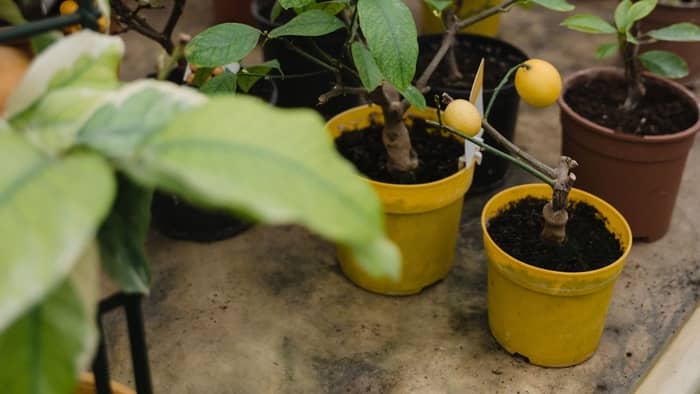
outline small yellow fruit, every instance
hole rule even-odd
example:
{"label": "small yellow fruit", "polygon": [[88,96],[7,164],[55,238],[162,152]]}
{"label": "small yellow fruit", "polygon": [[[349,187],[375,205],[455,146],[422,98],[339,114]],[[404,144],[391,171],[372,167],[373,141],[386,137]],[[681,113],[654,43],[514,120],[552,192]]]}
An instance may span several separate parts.
{"label": "small yellow fruit", "polygon": [[516,90],[521,98],[530,105],[536,107],[547,107],[555,102],[561,93],[562,87],[561,77],[558,71],[553,65],[546,61],[539,59],[529,59],[516,71],[515,80],[515,84]]}
{"label": "small yellow fruit", "polygon": [[29,60],[25,53],[13,47],[0,45],[0,70],[3,70],[0,74],[0,116],[4,111],[5,105],[8,98],[13,91],[20,82],[29,65]]}
{"label": "small yellow fruit", "polygon": [[66,0],[61,3],[61,4],[59,8],[59,11],[61,15],[69,15],[74,13],[78,10],[79,6],[77,2],[73,0]]}
{"label": "small yellow fruit", "polygon": [[103,16],[99,17],[97,22],[99,30],[102,33],[107,33],[108,29],[108,21],[107,17],[103,15]]}
{"label": "small yellow fruit", "polygon": [[450,102],[443,113],[443,119],[445,124],[462,132],[470,136],[475,136],[480,131],[482,119],[478,109],[469,101],[462,99],[457,99]]}

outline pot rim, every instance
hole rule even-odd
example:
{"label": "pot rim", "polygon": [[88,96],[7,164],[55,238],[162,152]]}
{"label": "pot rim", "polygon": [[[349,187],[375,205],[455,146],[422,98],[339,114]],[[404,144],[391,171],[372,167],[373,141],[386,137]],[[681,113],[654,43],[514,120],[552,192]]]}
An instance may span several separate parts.
{"label": "pot rim", "polygon": [[506,256],[517,265],[529,271],[538,273],[551,278],[566,279],[582,279],[599,276],[604,273],[620,271],[631,250],[633,242],[632,232],[628,222],[622,214],[614,207],[602,199],[592,194],[580,189],[572,188],[581,198],[575,199],[579,201],[584,201],[594,206],[599,205],[604,206],[616,215],[620,217],[624,226],[624,234],[620,235],[629,239],[628,244],[623,246],[623,254],[613,262],[603,267],[593,270],[578,272],[566,272],[546,269],[535,266],[522,261],[512,256],[501,248],[491,237],[487,229],[488,219],[486,213],[497,198],[511,191],[526,189],[533,189],[533,190],[550,187],[543,183],[532,183],[507,187],[494,195],[483,205],[481,216],[481,225],[482,231],[486,240],[493,244],[498,252]]}
{"label": "pot rim", "polygon": [[577,121],[583,124],[598,134],[608,138],[620,140],[633,143],[648,144],[667,143],[675,142],[689,137],[700,131],[700,104],[693,93],[679,83],[657,76],[647,72],[643,73],[644,77],[666,85],[678,92],[679,96],[685,97],[696,105],[696,122],[688,128],[671,134],[639,136],[615,131],[609,128],[597,124],[582,116],[573,110],[564,99],[565,93],[576,81],[587,76],[602,74],[612,74],[618,76],[622,76],[623,70],[617,67],[589,67],[574,72],[564,77],[562,92],[557,100],[560,110],[565,112]]}
{"label": "pot rim", "polygon": [[657,4],[657,8],[680,9],[685,9],[683,10],[692,9],[700,9],[700,2],[695,1],[697,2],[687,3],[681,3],[683,2],[675,3],[668,3],[660,2]]}

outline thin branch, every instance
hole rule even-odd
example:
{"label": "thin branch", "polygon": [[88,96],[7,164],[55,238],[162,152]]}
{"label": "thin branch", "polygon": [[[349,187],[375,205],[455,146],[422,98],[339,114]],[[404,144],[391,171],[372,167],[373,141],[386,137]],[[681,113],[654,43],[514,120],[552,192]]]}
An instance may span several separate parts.
{"label": "thin branch", "polygon": [[441,44],[435,55],[419,78],[416,83],[417,88],[420,89],[424,88],[439,65],[453,43],[458,29],[456,22],[451,24],[443,36]]}
{"label": "thin branch", "polygon": [[328,102],[331,98],[343,95],[351,94],[354,95],[368,95],[369,93],[365,88],[361,87],[350,87],[339,85],[335,85],[332,89],[318,97],[319,105],[322,105]]}
{"label": "thin branch", "polygon": [[339,73],[339,69],[319,59],[298,47],[292,42],[286,39],[282,38],[280,40],[286,45],[288,49],[290,49],[294,51],[301,56],[309,60],[327,70],[335,73]]}
{"label": "thin branch", "polygon": [[174,29],[182,14],[187,0],[174,0],[173,7],[170,15],[163,30],[162,34],[169,39],[170,39],[173,33]]}
{"label": "thin branch", "polygon": [[508,0],[503,3],[490,8],[483,11],[469,18],[461,20],[457,24],[459,29],[466,27],[499,13],[503,13],[509,11],[512,5],[516,3],[519,0]]}
{"label": "thin branch", "polygon": [[459,136],[471,142],[480,147],[485,151],[515,164],[530,174],[551,186],[554,188],[555,180],[551,177],[539,170],[523,159],[510,155],[501,151],[500,150],[489,145],[480,140],[465,134],[449,126],[433,121],[428,120],[426,123]]}
{"label": "thin branch", "polygon": [[482,119],[482,125],[485,131],[493,138],[504,148],[512,154],[524,160],[529,163],[539,171],[545,174],[549,177],[553,179],[557,176],[556,170],[541,162],[528,153],[523,150],[519,147],[511,142],[502,135],[484,119]]}

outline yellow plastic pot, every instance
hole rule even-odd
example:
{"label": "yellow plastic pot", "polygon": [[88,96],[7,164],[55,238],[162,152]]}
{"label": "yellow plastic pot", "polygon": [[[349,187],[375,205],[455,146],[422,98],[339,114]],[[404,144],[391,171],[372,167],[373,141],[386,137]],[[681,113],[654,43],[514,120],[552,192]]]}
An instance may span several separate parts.
{"label": "yellow plastic pot", "polygon": [[[474,168],[473,162],[469,167],[439,181],[413,185],[401,185],[378,182],[367,179],[382,201],[385,214],[385,227],[387,236],[399,247],[402,255],[401,275],[398,281],[384,277],[376,278],[369,275],[354,260],[349,251],[341,247],[338,250],[338,258],[343,271],[349,279],[362,288],[378,293],[389,295],[406,295],[418,293],[425,287],[445,277],[452,265],[464,195],[471,184]],[[381,110],[376,106],[363,106],[348,110],[331,119],[327,124],[328,131],[335,137],[370,125],[370,114],[378,121],[382,122]],[[422,117],[428,119],[436,119],[436,111],[432,109],[422,111],[411,109],[409,115]]]}
{"label": "yellow plastic pot", "polygon": [[551,188],[544,184],[533,184],[509,188],[493,196],[484,207],[481,219],[485,249],[488,260],[488,318],[492,334],[507,351],[525,356],[533,364],[551,367],[565,367],[583,362],[595,352],[602,334],[613,287],[632,245],[632,236],[630,228],[623,216],[608,203],[584,191],[573,189],[570,195],[571,201],[583,201],[593,206],[606,218],[608,229],[616,235],[623,245],[624,252],[620,258],[613,263],[598,270],[576,273],[552,271],[531,266],[508,255],[490,237],[486,228],[488,221],[512,202],[528,196],[551,198]]}
{"label": "yellow plastic pot", "polygon": [[[91,373],[82,373],[79,379],[79,384],[76,390],[75,394],[92,394],[96,393],[96,387],[94,375]],[[112,394],[137,394],[133,390],[115,381],[111,381],[110,383]]]}
{"label": "yellow plastic pot", "polygon": [[[499,30],[500,22],[500,15],[498,13],[479,22],[465,28],[461,30],[462,32],[483,35],[492,37],[496,36]],[[478,13],[487,8],[500,4],[498,0],[465,0],[458,14],[462,19]],[[424,2],[423,4],[423,16],[422,20],[424,33],[440,33],[444,31],[442,22]]]}

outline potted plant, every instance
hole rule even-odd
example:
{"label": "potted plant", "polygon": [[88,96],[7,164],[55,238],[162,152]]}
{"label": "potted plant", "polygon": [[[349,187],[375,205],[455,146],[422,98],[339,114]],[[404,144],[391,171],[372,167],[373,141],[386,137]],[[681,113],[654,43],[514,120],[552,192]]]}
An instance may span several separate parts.
{"label": "potted plant", "polygon": [[[696,25],[700,23],[700,2],[696,0],[661,0],[651,14],[642,21],[644,30],[654,30],[678,23],[689,22]],[[688,75],[678,80],[680,82],[688,86],[693,86],[697,87],[700,80],[700,44],[696,41],[660,41],[648,43],[649,49],[664,50],[672,52],[677,54],[687,62],[688,66]]]}
{"label": "potted plant", "polygon": [[644,45],[652,40],[671,41],[700,41],[700,27],[689,23],[682,23],[644,32],[640,31],[640,21],[652,12],[656,4],[656,0],[642,0],[635,3],[624,0],[615,9],[614,26],[603,19],[592,15],[577,15],[566,19],[562,24],[573,30],[616,36],[616,41],[599,47],[598,55],[603,56],[619,52],[624,62],[624,70],[607,68],[586,69],[569,76],[564,83],[564,92],[559,101],[563,134],[562,151],[568,155],[575,155],[584,163],[577,172],[580,187],[605,199],[622,212],[630,223],[635,237],[653,241],[663,236],[668,229],[686,159],[700,125],[698,103],[693,94],[679,84],[642,71],[642,66],[658,75],[675,78],[687,75],[687,67],[684,61],[672,53],[655,50],[640,52]]}
{"label": "potted plant", "polygon": [[[427,81],[424,74],[416,84],[431,86],[426,95],[427,99],[444,92],[455,98],[469,98],[471,83],[482,59],[485,59],[484,101],[489,102],[498,84],[510,70],[529,58],[523,51],[507,42],[495,38],[461,32],[464,27],[477,26],[508,10],[515,5],[523,3],[515,0],[507,0],[490,3],[485,7],[474,2],[460,1],[426,1],[426,6],[442,17],[444,27],[441,34],[419,35],[419,49],[418,69],[427,71],[431,75]],[[508,82],[505,86],[501,87],[492,112],[488,114],[488,121],[506,137],[509,141],[513,140],[519,105],[519,98],[512,83]],[[481,192],[492,189],[503,182],[509,162],[485,152],[480,165],[476,170],[473,183],[470,191]],[[549,9],[557,11],[571,11],[574,7],[565,1],[535,2]],[[487,144],[497,144],[487,133],[485,137]],[[443,45],[447,45],[447,52],[441,55],[440,52]],[[437,58],[439,63],[430,63]],[[463,12],[466,7],[471,12]],[[434,72],[428,71],[435,68]]]}
{"label": "potted plant", "polygon": [[72,393],[79,373],[91,360],[95,344],[95,316],[99,282],[96,272],[101,268],[126,292],[148,292],[149,271],[143,246],[147,232],[151,194],[155,187],[183,197],[199,205],[240,212],[265,223],[300,223],[328,239],[353,249],[356,259],[377,275],[399,275],[398,251],[384,236],[380,203],[366,183],[360,181],[352,167],[335,152],[321,118],[310,110],[277,111],[258,99],[227,95],[209,98],[193,90],[149,79],[123,84],[117,80],[117,68],[124,50],[121,39],[83,30],[55,43],[35,58],[19,86],[14,90],[0,119],[0,148],[4,171],[0,175],[0,228],[5,229],[0,245],[4,275],[0,276],[0,356],[4,370],[0,382],[7,392],[29,392],[31,387],[49,387],[56,393]]}
{"label": "potted plant", "polygon": [[[579,164],[571,158],[563,155],[555,168],[547,166],[509,142],[484,120],[481,125],[511,153],[505,154],[479,141],[474,142],[519,166],[545,183],[511,187],[496,194],[484,206],[481,217],[484,245],[488,261],[488,317],[490,330],[496,339],[508,352],[524,356],[529,362],[544,366],[560,367],[578,364],[592,355],[599,343],[615,281],[621,271],[632,244],[631,231],[623,216],[611,206],[599,198],[572,187],[577,178],[573,171]],[[555,102],[561,90],[561,80],[556,69],[548,63],[538,59],[530,59],[515,71],[515,87],[524,100],[539,103],[542,107]],[[469,128],[464,125],[480,117],[462,112],[459,118],[450,113],[451,106],[461,100],[454,100],[446,108],[442,128],[471,140],[470,136],[459,131]]]}

